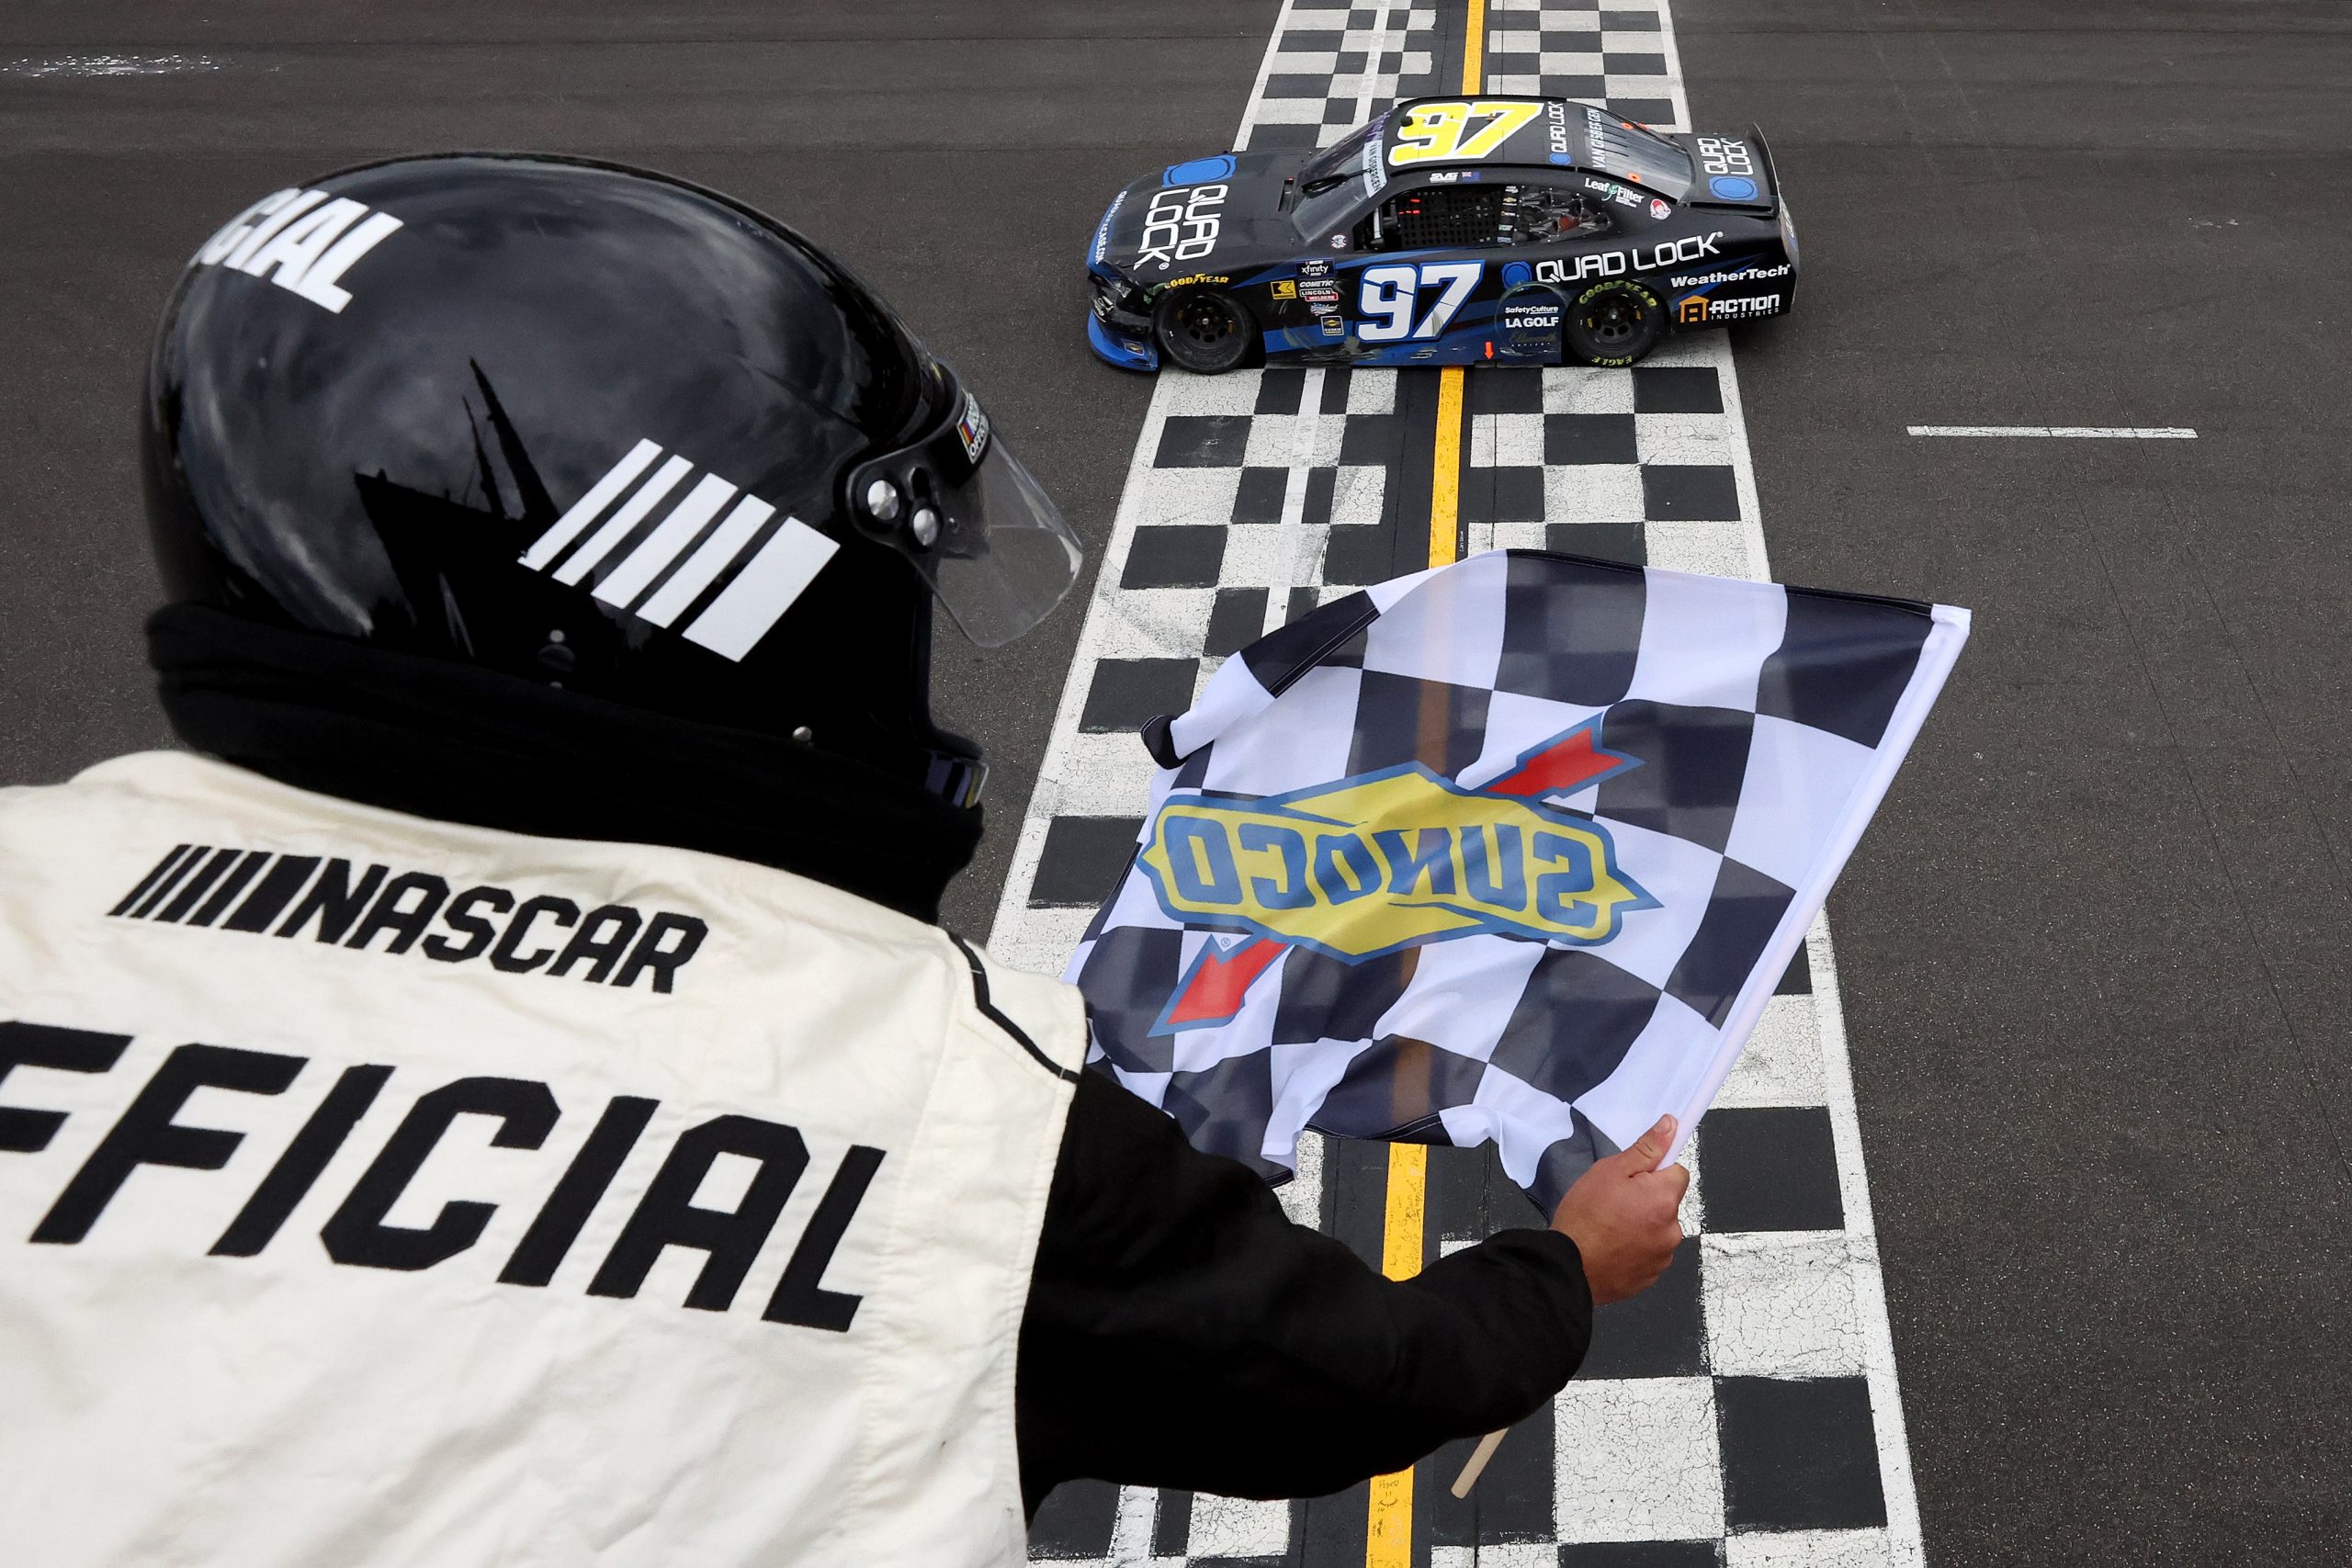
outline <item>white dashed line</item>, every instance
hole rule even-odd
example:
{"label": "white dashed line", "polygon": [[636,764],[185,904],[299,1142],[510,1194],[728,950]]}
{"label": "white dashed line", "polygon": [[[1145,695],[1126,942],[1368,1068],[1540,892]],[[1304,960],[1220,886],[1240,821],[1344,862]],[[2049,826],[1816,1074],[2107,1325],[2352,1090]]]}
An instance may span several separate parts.
{"label": "white dashed line", "polygon": [[77,77],[172,74],[219,70],[220,65],[209,57],[172,55],[142,56],[97,54],[62,56],[51,59],[20,59],[0,64],[0,74],[40,78],[56,76]]}
{"label": "white dashed line", "polygon": [[1908,434],[1917,437],[1984,437],[2134,439],[2196,439],[2197,431],[2185,427],[2066,427],[2046,426],[1908,426]]}

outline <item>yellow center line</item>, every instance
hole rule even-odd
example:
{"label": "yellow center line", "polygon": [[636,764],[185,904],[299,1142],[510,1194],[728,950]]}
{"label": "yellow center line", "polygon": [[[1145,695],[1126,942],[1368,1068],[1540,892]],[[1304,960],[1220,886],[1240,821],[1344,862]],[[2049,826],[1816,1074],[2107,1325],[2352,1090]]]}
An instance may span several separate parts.
{"label": "yellow center line", "polygon": [[[1394,1144],[1389,1145],[1382,1268],[1387,1278],[1400,1280],[1419,1273],[1423,1251],[1427,1149],[1421,1145]],[[1374,1477],[1369,1486],[1365,1568],[1410,1568],[1414,1469]]]}
{"label": "yellow center line", "polygon": [[1428,566],[1436,567],[1453,564],[1458,558],[1460,463],[1465,372],[1463,367],[1447,367],[1441,370],[1434,451],[1434,470],[1429,518]]}
{"label": "yellow center line", "polygon": [[[1464,419],[1464,367],[1449,366],[1441,371],[1428,540],[1428,563],[1431,568],[1453,564],[1458,558],[1460,463]],[[1382,1261],[1384,1275],[1399,1280],[1419,1273],[1423,1254],[1427,1176],[1426,1145],[1393,1144],[1389,1146]],[[1412,1562],[1413,1469],[1373,1478],[1369,1487],[1365,1568],[1409,1568]],[[1484,91],[1483,60],[1485,0],[1466,0],[1461,92],[1473,96]]]}

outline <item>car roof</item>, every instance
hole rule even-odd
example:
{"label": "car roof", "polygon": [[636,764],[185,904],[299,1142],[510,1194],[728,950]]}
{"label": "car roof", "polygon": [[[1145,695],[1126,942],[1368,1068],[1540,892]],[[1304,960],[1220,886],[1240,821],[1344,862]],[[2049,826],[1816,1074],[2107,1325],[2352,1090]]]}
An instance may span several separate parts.
{"label": "car roof", "polygon": [[[1604,109],[1571,99],[1495,94],[1466,99],[1458,96],[1419,98],[1398,102],[1385,117],[1381,130],[1382,167],[1391,178],[1426,170],[1496,167],[1562,168],[1592,166],[1591,145],[1595,130],[1632,124]],[[1458,150],[1510,121],[1516,121],[1497,143],[1466,155]],[[1440,127],[1457,118],[1462,128],[1449,140]]]}

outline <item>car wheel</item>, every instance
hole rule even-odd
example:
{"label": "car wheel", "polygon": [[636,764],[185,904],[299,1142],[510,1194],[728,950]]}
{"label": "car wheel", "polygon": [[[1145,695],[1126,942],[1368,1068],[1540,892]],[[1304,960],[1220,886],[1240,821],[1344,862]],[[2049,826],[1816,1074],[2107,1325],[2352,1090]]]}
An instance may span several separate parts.
{"label": "car wheel", "polygon": [[1194,373],[1212,374],[1231,369],[1242,363],[1253,346],[1258,334],[1248,314],[1230,297],[1211,289],[1193,288],[1171,294],[1161,301],[1154,316],[1154,333],[1162,350],[1172,362]]}
{"label": "car wheel", "polygon": [[1628,279],[1611,279],[1596,284],[1580,294],[1567,315],[1566,339],[1570,354],[1579,362],[1599,367],[1620,367],[1634,364],[1650,353],[1663,337],[1666,326],[1665,310],[1657,296],[1643,284]]}

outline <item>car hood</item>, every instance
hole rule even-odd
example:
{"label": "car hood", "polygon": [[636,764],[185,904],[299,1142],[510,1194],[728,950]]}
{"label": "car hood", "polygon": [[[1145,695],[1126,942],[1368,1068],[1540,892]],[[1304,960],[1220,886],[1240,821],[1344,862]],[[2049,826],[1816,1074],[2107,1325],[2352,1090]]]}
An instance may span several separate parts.
{"label": "car hood", "polygon": [[1175,164],[1126,187],[1114,198],[1088,242],[1088,261],[1091,270],[1116,273],[1148,286],[1202,275],[1216,276],[1281,259],[1297,250],[1296,234],[1281,206],[1286,182],[1296,172],[1297,157],[1276,152],[1219,154]]}

